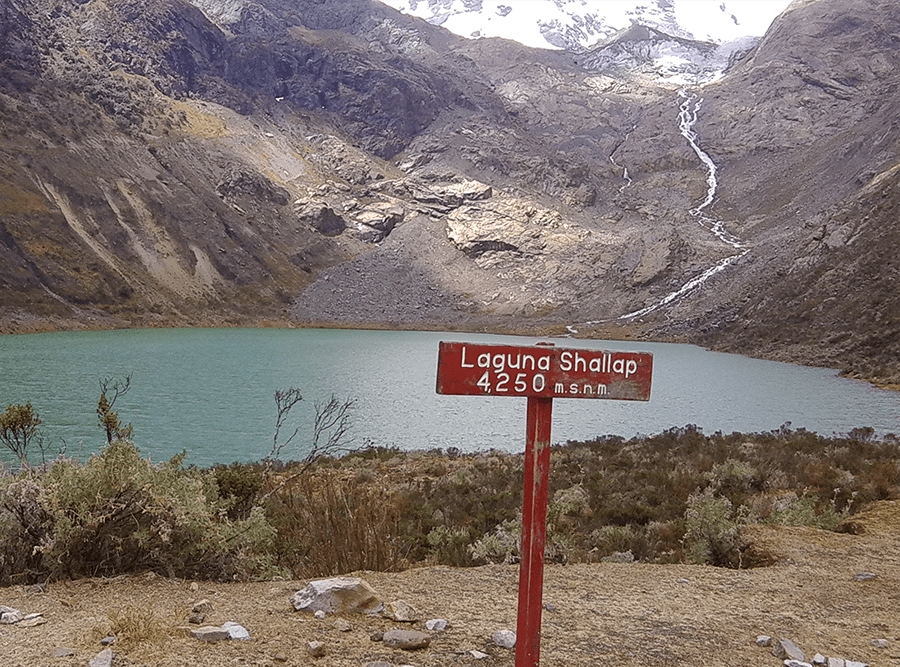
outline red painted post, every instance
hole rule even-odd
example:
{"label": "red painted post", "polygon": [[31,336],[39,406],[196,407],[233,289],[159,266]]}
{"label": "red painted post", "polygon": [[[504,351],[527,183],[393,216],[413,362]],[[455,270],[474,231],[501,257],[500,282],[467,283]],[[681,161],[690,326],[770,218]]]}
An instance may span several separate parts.
{"label": "red painted post", "polygon": [[528,397],[527,411],[523,518],[518,603],[516,658],[515,667],[538,667],[540,651],[544,554],[546,538],[546,515],[547,511],[552,411],[552,398]]}
{"label": "red painted post", "polygon": [[441,394],[487,396],[528,396],[523,514],[517,624],[516,667],[538,667],[540,651],[543,575],[549,474],[552,401],[554,397],[649,401],[652,371],[652,354],[557,348],[551,343],[531,347],[452,342],[440,342],[436,391]]}

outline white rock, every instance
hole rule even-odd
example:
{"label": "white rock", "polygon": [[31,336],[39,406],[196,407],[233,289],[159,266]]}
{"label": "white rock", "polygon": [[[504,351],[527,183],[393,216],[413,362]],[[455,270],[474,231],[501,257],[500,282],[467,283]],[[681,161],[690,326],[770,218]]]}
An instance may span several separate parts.
{"label": "white rock", "polygon": [[24,618],[24,614],[20,610],[5,606],[0,606],[0,623],[5,624],[14,624],[19,622]]}
{"label": "white rock", "polygon": [[248,630],[237,623],[233,622],[225,622],[221,627],[228,632],[231,639],[236,640],[250,640],[251,638]]}
{"label": "white rock", "polygon": [[443,619],[431,619],[425,622],[426,629],[433,632],[438,632],[442,631],[446,629],[448,625],[447,621]]}
{"label": "white rock", "polygon": [[111,649],[107,648],[100,652],[100,653],[88,662],[88,667],[111,667],[113,660],[113,653]]}
{"label": "white rock", "polygon": [[515,647],[517,637],[515,632],[508,630],[502,630],[494,633],[492,637],[493,642],[498,646],[509,649]]}
{"label": "white rock", "polygon": [[294,594],[289,600],[297,611],[307,611],[311,612],[322,611],[328,613],[358,612],[377,613],[385,607],[376,593],[368,583],[358,578],[352,577],[337,577],[328,579],[313,581],[308,584],[306,588]]}

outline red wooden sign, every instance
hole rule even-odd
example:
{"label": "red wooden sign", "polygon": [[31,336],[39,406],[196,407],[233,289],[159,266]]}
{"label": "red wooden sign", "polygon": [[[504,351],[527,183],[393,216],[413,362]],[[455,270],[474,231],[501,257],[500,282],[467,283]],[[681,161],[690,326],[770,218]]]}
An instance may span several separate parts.
{"label": "red wooden sign", "polygon": [[439,348],[437,390],[438,394],[610,399],[647,401],[650,397],[652,369],[652,354],[535,346],[528,347],[450,342],[441,342]]}
{"label": "red wooden sign", "polygon": [[553,397],[649,401],[652,371],[652,354],[558,348],[552,345],[527,347],[449,342],[441,342],[439,347],[437,389],[439,394],[494,396],[527,396],[523,514],[517,624],[516,667],[538,667],[540,651],[543,569],[545,543],[551,425]]}

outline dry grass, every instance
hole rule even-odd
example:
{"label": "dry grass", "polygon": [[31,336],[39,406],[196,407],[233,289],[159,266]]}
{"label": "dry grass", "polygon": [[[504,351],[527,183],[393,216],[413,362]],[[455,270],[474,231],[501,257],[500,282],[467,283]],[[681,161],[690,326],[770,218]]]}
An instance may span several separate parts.
{"label": "dry grass", "polygon": [[130,653],[140,652],[149,653],[165,648],[171,639],[181,634],[177,628],[184,619],[173,613],[167,616],[159,616],[156,610],[128,605],[126,606],[107,610],[107,622],[93,627],[89,635],[87,643],[94,646],[99,645],[101,640],[108,637],[115,637],[115,650]]}

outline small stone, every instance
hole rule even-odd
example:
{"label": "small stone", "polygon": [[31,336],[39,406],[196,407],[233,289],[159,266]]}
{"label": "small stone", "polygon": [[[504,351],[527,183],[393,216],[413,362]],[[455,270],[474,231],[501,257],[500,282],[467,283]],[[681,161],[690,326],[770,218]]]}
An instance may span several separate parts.
{"label": "small stone", "polygon": [[191,634],[194,638],[205,642],[214,643],[230,639],[230,634],[228,630],[222,627],[210,626],[204,626],[195,630],[191,630]]}
{"label": "small stone", "polygon": [[0,606],[0,623],[5,624],[14,624],[19,622],[24,618],[24,614],[20,610],[5,606]]}
{"label": "small stone", "polygon": [[403,650],[415,650],[425,648],[430,644],[431,638],[429,634],[416,631],[392,629],[384,633],[383,640],[384,645],[390,648],[397,648]]}
{"label": "small stone", "polygon": [[327,614],[324,610],[318,610],[314,612],[314,617],[321,620],[322,619],[326,618]]}
{"label": "small stone", "polygon": [[48,623],[41,613],[33,613],[25,616],[19,624],[20,627],[34,627]]}
{"label": "small stone", "polygon": [[803,661],[791,659],[786,659],[783,663],[785,667],[812,667],[811,664]]}
{"label": "small stone", "polygon": [[771,646],[773,641],[771,636],[763,635],[759,635],[756,639],[756,645],[763,647],[767,647]]}
{"label": "small stone", "polygon": [[515,647],[517,637],[515,632],[508,630],[502,630],[495,632],[492,636],[492,640],[497,646],[508,649],[511,649]]}
{"label": "small stone", "polygon": [[250,640],[251,638],[248,630],[237,623],[233,622],[225,622],[221,627],[228,632],[230,639],[242,641]]}
{"label": "small stone", "polygon": [[875,579],[878,575],[874,573],[868,572],[857,573],[854,577],[854,580],[859,582],[864,581]]}
{"label": "small stone", "polygon": [[805,655],[801,649],[792,641],[788,639],[779,639],[774,645],[772,653],[775,657],[781,659],[796,660],[801,662],[805,662]]}
{"label": "small stone", "polygon": [[203,599],[193,605],[191,611],[197,614],[208,614],[213,611],[213,607],[211,602],[207,599]]}
{"label": "small stone", "polygon": [[370,640],[374,642],[379,642],[383,641],[384,632],[375,630],[370,636]]}
{"label": "small stone", "polygon": [[352,630],[353,625],[343,618],[339,618],[334,621],[333,627],[340,632],[348,632]]}
{"label": "small stone", "polygon": [[418,614],[415,609],[402,600],[398,600],[389,603],[384,607],[383,615],[397,622],[416,622],[418,619]]}
{"label": "small stone", "polygon": [[433,632],[438,632],[442,631],[446,629],[448,625],[447,621],[443,619],[431,619],[425,622],[426,629]]}
{"label": "small stone", "polygon": [[284,652],[280,651],[273,655],[273,659],[275,662],[279,662],[283,663],[289,661],[287,656]]}
{"label": "small stone", "polygon": [[196,582],[192,582],[190,586],[190,591],[195,592],[199,591],[199,584]]}
{"label": "small stone", "polygon": [[70,648],[64,647],[59,647],[54,650],[52,654],[54,658],[70,657],[75,655],[75,650]]}
{"label": "small stone", "polygon": [[889,645],[889,641],[886,639],[872,639],[871,645],[876,648],[882,649],[886,649]]}
{"label": "small stone", "polygon": [[845,663],[845,667],[869,667],[868,663],[857,662],[855,661],[846,660]]}
{"label": "small stone", "polygon": [[468,651],[468,654],[477,660],[483,660],[489,658],[489,654],[473,649],[473,650]]}
{"label": "small stone", "polygon": [[115,643],[115,637],[113,636],[107,636],[100,640],[100,644],[103,646],[108,646],[114,643]]}
{"label": "small stone", "polygon": [[113,653],[111,649],[107,648],[100,652],[100,653],[88,662],[88,667],[112,667],[113,657]]}
{"label": "small stone", "polygon": [[828,657],[826,664],[826,667],[846,667],[845,661],[841,658]]}
{"label": "small stone", "polygon": [[312,657],[316,658],[323,657],[326,653],[325,646],[323,642],[317,641],[310,641],[307,646],[308,654]]}
{"label": "small stone", "polygon": [[826,657],[819,653],[816,653],[812,660],[812,665],[826,665]]}

